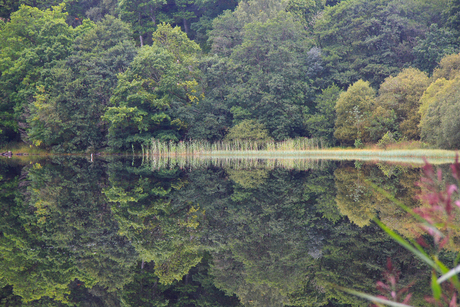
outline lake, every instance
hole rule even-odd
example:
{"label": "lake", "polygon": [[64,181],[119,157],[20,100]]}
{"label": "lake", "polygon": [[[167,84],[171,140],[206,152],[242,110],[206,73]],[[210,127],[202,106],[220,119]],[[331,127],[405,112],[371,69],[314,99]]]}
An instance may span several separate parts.
{"label": "lake", "polygon": [[[413,293],[411,305],[425,306],[424,295],[430,295],[430,270],[409,252],[394,241],[371,220],[376,216],[389,227],[407,238],[415,238],[420,231],[417,222],[395,203],[377,191],[372,184],[382,188],[411,208],[420,206],[417,196],[421,189],[415,184],[421,179],[423,161],[416,159],[388,163],[382,162],[315,159],[198,158],[82,157],[57,156],[32,160],[0,159],[0,256],[0,298],[3,306],[368,306],[368,302],[342,291],[338,287],[350,288],[378,296],[376,282],[383,279],[388,259],[400,274],[398,284],[401,288],[414,282],[409,292]],[[446,262],[453,261],[459,246],[450,245],[441,256]],[[437,167],[449,174],[449,164],[441,164]]]}

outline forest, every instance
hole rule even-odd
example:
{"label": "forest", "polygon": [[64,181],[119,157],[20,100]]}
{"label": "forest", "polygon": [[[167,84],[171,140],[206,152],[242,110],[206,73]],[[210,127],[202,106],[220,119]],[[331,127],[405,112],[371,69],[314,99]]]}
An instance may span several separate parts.
{"label": "forest", "polygon": [[439,148],[456,149],[460,144],[460,0],[122,0],[0,0],[0,147],[16,141],[55,152],[125,151],[139,148],[155,139],[160,141],[203,140],[210,142],[233,139],[268,140],[278,141],[300,137],[319,138],[331,146],[376,143],[380,140],[418,140]]}

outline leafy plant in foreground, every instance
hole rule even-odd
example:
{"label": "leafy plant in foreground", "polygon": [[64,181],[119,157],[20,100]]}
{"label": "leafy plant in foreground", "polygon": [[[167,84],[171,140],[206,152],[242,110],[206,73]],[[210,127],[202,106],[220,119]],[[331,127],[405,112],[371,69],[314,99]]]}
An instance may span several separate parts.
{"label": "leafy plant in foreground", "polygon": [[[458,306],[458,294],[460,290],[460,283],[457,275],[460,271],[460,265],[458,265],[460,254],[456,256],[453,270],[440,260],[441,251],[445,248],[451,248],[455,240],[455,235],[459,228],[456,220],[458,216],[457,210],[460,206],[460,200],[454,200],[458,195],[458,185],[460,181],[460,165],[457,154],[455,162],[451,167],[453,177],[457,184],[445,183],[441,169],[436,170],[427,161],[423,169],[423,176],[418,184],[423,189],[419,197],[425,205],[416,209],[412,210],[392,197],[386,191],[374,185],[372,186],[418,220],[420,229],[422,234],[417,240],[405,239],[389,228],[376,218],[374,220],[387,234],[425,263],[432,268],[431,287],[433,295],[424,297],[426,301],[433,306],[445,306],[454,307]],[[389,259],[387,270],[384,274],[387,283],[379,281],[376,286],[385,295],[373,296],[347,289],[341,289],[347,292],[372,301],[378,306],[386,305],[391,306],[408,306],[411,297],[410,293],[406,295],[410,286],[398,290],[397,284],[399,275],[393,268]],[[431,237],[432,247],[423,237]]]}

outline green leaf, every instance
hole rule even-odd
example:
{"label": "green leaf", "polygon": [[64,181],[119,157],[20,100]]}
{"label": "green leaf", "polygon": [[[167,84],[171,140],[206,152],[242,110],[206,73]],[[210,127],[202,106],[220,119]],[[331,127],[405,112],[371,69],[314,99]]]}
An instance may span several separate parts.
{"label": "green leaf", "polygon": [[428,229],[430,229],[435,233],[441,237],[444,237],[444,233],[443,235],[437,228],[430,224],[424,219],[419,215],[415,213],[415,212],[400,201],[395,198],[395,197],[385,190],[368,180],[366,180],[366,183],[370,185],[371,187],[384,196],[388,199],[396,204],[404,210],[410,214],[418,221],[424,225]]}
{"label": "green leaf", "polygon": [[[440,269],[430,257],[423,250],[418,244],[413,241],[412,242],[411,241],[412,245],[408,242],[395,232],[387,227],[387,226],[380,221],[376,218],[374,218],[374,221],[389,235],[397,242],[404,247],[410,251],[416,256],[424,262],[436,270],[442,273]],[[417,247],[416,249],[413,245]]]}
{"label": "green leaf", "polygon": [[377,297],[360,292],[350,289],[340,287],[336,287],[343,291],[362,298],[373,302],[374,303],[385,304],[383,305],[398,307],[410,307],[410,305],[408,305],[396,302],[391,301]]}
{"label": "green leaf", "polygon": [[437,280],[435,272],[432,272],[431,289],[432,287],[433,297],[437,300],[439,300],[441,297],[441,287]]}

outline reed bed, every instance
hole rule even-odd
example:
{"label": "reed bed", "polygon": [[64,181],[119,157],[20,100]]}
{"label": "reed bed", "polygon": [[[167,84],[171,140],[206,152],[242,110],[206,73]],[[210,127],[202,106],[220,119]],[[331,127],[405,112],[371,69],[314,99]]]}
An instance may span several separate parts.
{"label": "reed bed", "polygon": [[169,157],[173,156],[196,155],[209,155],[222,152],[229,153],[246,153],[266,151],[267,152],[301,152],[309,150],[318,150],[327,148],[326,144],[322,139],[310,138],[297,138],[279,142],[271,141],[267,142],[237,141],[221,141],[212,143],[205,141],[182,141],[177,143],[172,141],[164,142],[158,140],[152,139],[151,144],[142,150],[143,154],[155,156],[165,156]]}

